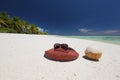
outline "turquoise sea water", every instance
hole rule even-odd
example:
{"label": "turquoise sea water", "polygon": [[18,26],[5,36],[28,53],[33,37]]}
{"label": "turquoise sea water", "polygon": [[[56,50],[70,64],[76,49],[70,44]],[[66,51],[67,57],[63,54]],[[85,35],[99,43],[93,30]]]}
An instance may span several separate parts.
{"label": "turquoise sea water", "polygon": [[83,39],[92,40],[104,42],[115,44],[116,44],[120,45],[120,36],[64,36],[67,37],[74,38]]}

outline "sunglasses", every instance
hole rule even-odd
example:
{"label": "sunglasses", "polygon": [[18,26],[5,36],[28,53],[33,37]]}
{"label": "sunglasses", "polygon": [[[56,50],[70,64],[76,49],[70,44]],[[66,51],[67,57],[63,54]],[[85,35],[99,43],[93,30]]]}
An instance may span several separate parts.
{"label": "sunglasses", "polygon": [[61,49],[67,50],[68,49],[68,45],[63,43],[64,44],[55,43],[54,45],[54,49],[63,48]]}

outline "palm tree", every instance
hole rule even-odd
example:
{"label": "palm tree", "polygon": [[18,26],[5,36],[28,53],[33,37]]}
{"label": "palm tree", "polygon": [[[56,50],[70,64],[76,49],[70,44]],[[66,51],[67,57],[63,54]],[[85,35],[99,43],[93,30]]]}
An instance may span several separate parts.
{"label": "palm tree", "polygon": [[1,12],[0,14],[0,18],[5,19],[3,20],[7,20],[10,19],[9,14],[8,16],[6,12]]}
{"label": "palm tree", "polygon": [[4,26],[5,27],[9,26],[7,24],[7,23],[10,18],[7,14],[6,12],[1,12],[0,15],[0,24]]}
{"label": "palm tree", "polygon": [[31,26],[29,22],[25,21],[22,23],[24,23],[23,27],[24,31],[24,33],[30,34],[31,32],[30,27],[31,29]]}
{"label": "palm tree", "polygon": [[39,31],[36,25],[32,24],[31,27],[32,34],[38,34],[39,32]]}
{"label": "palm tree", "polygon": [[0,18],[0,25],[3,26],[7,26],[6,22]]}
{"label": "palm tree", "polygon": [[23,29],[22,22],[22,20],[18,17],[14,16],[16,17],[13,17],[12,21],[13,19],[13,24],[12,22],[13,26],[13,30],[14,29],[19,33],[21,33]]}

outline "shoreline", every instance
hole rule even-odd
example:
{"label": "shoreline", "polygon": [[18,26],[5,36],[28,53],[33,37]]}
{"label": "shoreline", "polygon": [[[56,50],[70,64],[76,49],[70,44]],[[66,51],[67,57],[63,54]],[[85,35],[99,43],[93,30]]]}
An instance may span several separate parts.
{"label": "shoreline", "polygon": [[[66,36],[64,37],[71,38],[82,39],[87,40],[96,41],[106,43],[113,44],[120,45],[119,39],[120,41],[120,36]],[[110,39],[107,38],[107,41],[106,39],[102,39],[107,37],[108,37],[112,38]],[[117,39],[115,39],[113,38],[117,38],[115,37],[119,37],[118,41]],[[114,39],[115,40],[110,40],[113,39]]]}
{"label": "shoreline", "polygon": [[[100,42],[88,40],[79,39],[62,37],[63,36],[51,35],[38,35],[18,34],[12,34],[0,33],[0,76],[0,80],[44,80],[86,80],[119,80],[120,78],[120,45],[111,44],[107,43]],[[79,58],[73,61],[67,62],[61,62],[49,60],[45,58],[44,59],[44,54],[45,50],[47,50],[53,48],[54,43],[66,43],[71,47],[76,50],[79,54]],[[87,47],[91,45],[94,45],[101,49],[103,54],[99,61],[97,62],[91,61],[84,58],[82,57],[86,54],[84,52]]]}
{"label": "shoreline", "polygon": [[[107,44],[105,43],[110,44],[111,44],[120,46],[120,44],[110,42],[99,40],[95,40],[82,38],[71,37],[59,35],[43,35],[31,34],[22,34],[10,33],[0,33],[0,34],[4,34],[8,35],[6,34],[10,35],[8,34],[15,35],[24,35],[37,36],[52,36],[65,38],[78,39],[91,41],[103,43]],[[100,37],[101,37],[101,36],[100,35]]]}

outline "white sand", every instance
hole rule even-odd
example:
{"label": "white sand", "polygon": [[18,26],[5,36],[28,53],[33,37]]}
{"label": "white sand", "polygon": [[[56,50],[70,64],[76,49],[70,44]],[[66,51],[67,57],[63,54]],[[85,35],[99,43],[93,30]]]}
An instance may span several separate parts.
{"label": "white sand", "polygon": [[[10,34],[0,33],[0,80],[120,80],[120,45],[117,45],[99,42],[80,39],[78,39],[66,38],[58,36],[36,35],[14,34]],[[44,55],[44,51],[49,49],[53,47],[54,43],[66,43],[71,47],[75,49],[80,55],[78,59],[70,62],[58,62],[49,60],[43,57]],[[88,60],[84,58],[83,59],[85,49],[90,45],[94,45],[101,49],[103,53],[103,54],[99,61],[97,62]]]}

